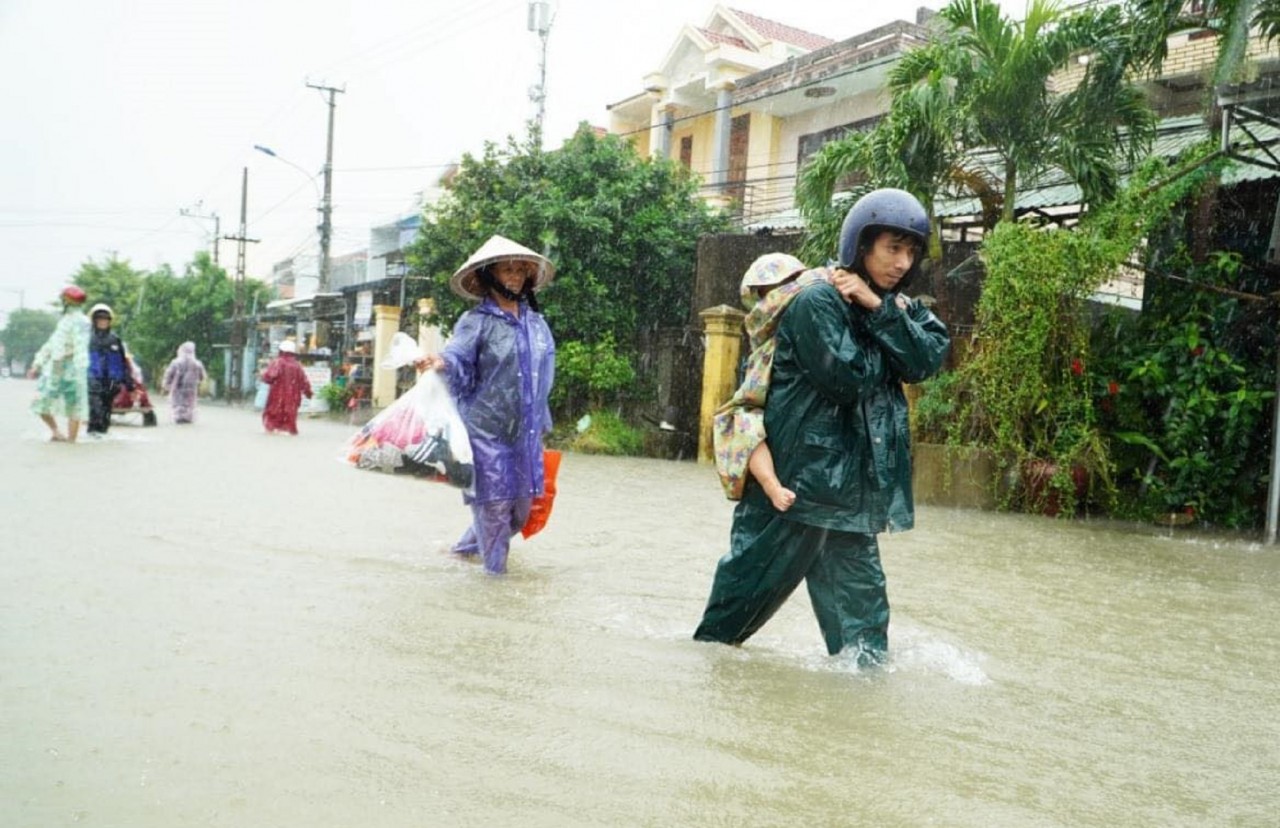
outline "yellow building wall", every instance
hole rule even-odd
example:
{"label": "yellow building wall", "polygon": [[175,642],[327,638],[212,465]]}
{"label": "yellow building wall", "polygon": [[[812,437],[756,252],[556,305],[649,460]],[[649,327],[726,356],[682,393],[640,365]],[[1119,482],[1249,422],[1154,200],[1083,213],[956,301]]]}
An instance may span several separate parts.
{"label": "yellow building wall", "polygon": [[749,182],[759,182],[750,185],[751,193],[747,206],[751,214],[748,219],[779,212],[791,207],[789,182],[778,180],[793,171],[779,164],[783,119],[757,112],[751,112],[749,128],[747,167],[746,177]]}
{"label": "yellow building wall", "polygon": [[704,182],[709,181],[713,162],[714,117],[705,116],[689,121],[678,122],[673,130],[670,151],[672,160],[679,161],[681,143],[684,137],[693,136],[691,168]]}
{"label": "yellow building wall", "polygon": [[648,158],[651,152],[651,144],[650,137],[653,131],[652,129],[647,129],[625,136],[627,140],[631,142],[635,148],[638,155],[642,158]]}

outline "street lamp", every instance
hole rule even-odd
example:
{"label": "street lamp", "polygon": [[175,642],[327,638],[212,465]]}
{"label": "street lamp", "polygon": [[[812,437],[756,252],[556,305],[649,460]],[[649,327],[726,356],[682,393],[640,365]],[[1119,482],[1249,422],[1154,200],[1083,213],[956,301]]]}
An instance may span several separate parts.
{"label": "street lamp", "polygon": [[320,237],[320,255],[318,265],[318,289],[321,293],[328,289],[327,280],[329,268],[329,244],[331,233],[331,221],[328,203],[322,196],[314,175],[307,172],[304,168],[284,157],[279,155],[270,148],[262,145],[254,144],[254,149],[291,166],[303,173],[308,179],[316,190],[317,199],[321,202],[317,210],[321,215],[321,222],[317,227]]}
{"label": "street lamp", "polygon": [[315,175],[308,172],[304,168],[292,161],[278,154],[270,148],[262,145],[254,144],[253,149],[276,159],[295,168],[304,174],[316,189],[317,198],[320,194],[319,187],[315,180]]}

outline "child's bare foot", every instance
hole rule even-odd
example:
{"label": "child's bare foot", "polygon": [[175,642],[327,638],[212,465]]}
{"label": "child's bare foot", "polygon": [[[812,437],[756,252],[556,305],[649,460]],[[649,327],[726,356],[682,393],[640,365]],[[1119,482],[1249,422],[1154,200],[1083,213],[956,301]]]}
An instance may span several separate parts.
{"label": "child's bare foot", "polygon": [[762,488],[776,510],[780,512],[786,512],[794,503],[797,497],[793,491],[782,486],[777,480],[763,483]]}
{"label": "child's bare foot", "polygon": [[55,432],[50,439],[51,442],[69,442],[66,437],[65,437],[60,433]]}

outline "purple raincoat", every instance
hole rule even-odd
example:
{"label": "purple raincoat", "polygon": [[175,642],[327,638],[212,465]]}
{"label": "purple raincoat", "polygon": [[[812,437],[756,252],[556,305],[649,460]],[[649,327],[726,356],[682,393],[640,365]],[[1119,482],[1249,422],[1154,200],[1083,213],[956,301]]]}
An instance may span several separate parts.
{"label": "purple raincoat", "polygon": [[196,348],[193,342],[188,341],[179,346],[176,357],[168,366],[162,379],[162,390],[170,395],[170,403],[173,422],[180,424],[193,423],[195,419],[199,384],[206,378],[206,371],[203,365],[196,357]]}
{"label": "purple raincoat", "polygon": [[474,457],[474,493],[466,497],[467,502],[477,504],[528,499],[543,493],[542,436],[552,428],[548,397],[554,380],[555,343],[543,316],[522,303],[519,318],[502,310],[493,299],[487,298],[460,317],[442,353],[449,386],[470,436]]}

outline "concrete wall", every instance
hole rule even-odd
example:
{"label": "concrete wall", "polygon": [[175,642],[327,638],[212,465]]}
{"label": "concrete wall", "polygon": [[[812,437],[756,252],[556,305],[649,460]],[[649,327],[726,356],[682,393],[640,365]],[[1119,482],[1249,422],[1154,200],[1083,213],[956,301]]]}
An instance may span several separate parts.
{"label": "concrete wall", "polygon": [[732,234],[706,235],[698,242],[696,274],[694,282],[690,324],[697,329],[701,328],[698,312],[722,304],[740,308],[739,285],[746,268],[759,256],[774,252],[794,253],[802,240],[798,234],[760,236]]}
{"label": "concrete wall", "polygon": [[1003,477],[993,455],[985,451],[917,443],[912,448],[913,494],[916,504],[995,510],[1000,497],[1004,492]]}

